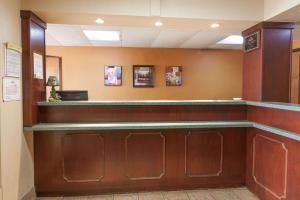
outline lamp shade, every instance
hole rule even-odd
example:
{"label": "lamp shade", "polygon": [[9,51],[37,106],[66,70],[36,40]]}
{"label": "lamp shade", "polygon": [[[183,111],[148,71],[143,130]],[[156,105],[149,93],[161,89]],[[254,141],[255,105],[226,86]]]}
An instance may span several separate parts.
{"label": "lamp shade", "polygon": [[55,76],[49,76],[47,82],[47,84],[45,85],[50,86],[59,86],[60,84],[57,77]]}

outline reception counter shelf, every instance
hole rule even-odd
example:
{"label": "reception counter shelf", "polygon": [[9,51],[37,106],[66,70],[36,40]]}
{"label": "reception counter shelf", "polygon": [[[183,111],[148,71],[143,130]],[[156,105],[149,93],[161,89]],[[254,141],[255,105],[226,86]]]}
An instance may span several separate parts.
{"label": "reception counter shelf", "polygon": [[122,106],[127,106],[156,105],[212,105],[245,105],[263,107],[270,108],[287,110],[294,111],[300,111],[300,104],[295,104],[275,102],[262,102],[254,101],[232,100],[148,100],[146,101],[73,101],[51,102],[38,102],[38,106],[117,106],[115,105]]}
{"label": "reception counter shelf", "polygon": [[300,135],[296,133],[284,130],[261,124],[249,121],[187,121],[183,122],[125,122],[103,123],[43,123],[35,125],[32,127],[25,127],[24,130],[28,132],[35,131],[85,131],[108,130],[136,130],[159,129],[193,129],[216,128],[255,128],[292,139],[300,141]]}
{"label": "reception counter shelf", "polygon": [[[240,127],[249,128],[253,127],[258,129],[300,141],[300,135],[291,131],[281,129],[273,126],[265,125],[262,123],[257,123],[251,120],[238,120],[216,121],[210,120],[212,121],[180,121],[136,122],[104,122],[99,123],[95,122],[91,123],[40,123],[30,127],[24,127],[24,131],[73,131],[96,130],[108,130],[153,129],[178,129],[193,128],[191,129],[200,128],[236,128]],[[204,106],[215,105],[219,106],[234,105],[240,106],[244,105],[257,107],[300,112],[300,105],[296,104],[273,102],[260,102],[254,101],[232,100],[140,100],[135,100],[133,101],[73,101],[51,102],[38,102],[38,107],[67,106]]]}

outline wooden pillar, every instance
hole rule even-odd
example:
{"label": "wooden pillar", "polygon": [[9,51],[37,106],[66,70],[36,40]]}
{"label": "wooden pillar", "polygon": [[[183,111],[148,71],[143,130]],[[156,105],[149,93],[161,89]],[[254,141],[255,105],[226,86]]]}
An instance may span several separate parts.
{"label": "wooden pillar", "polygon": [[290,102],[290,80],[292,45],[292,31],[294,27],[294,23],[266,22],[262,22],[244,31],[242,34],[244,38],[244,52],[243,75],[243,100],[263,101]]}
{"label": "wooden pillar", "polygon": [[[23,122],[24,126],[32,126],[38,122],[37,106],[37,102],[46,100],[45,71],[45,35],[46,23],[33,13],[30,11],[21,11],[22,27],[22,44],[23,54],[22,59],[23,97]],[[34,61],[33,56],[35,52],[43,57],[43,79],[36,79],[34,76]]]}

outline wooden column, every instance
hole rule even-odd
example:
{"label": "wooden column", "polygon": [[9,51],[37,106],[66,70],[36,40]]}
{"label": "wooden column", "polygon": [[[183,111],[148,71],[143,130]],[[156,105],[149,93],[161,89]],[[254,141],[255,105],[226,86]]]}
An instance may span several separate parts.
{"label": "wooden column", "polygon": [[262,101],[266,101],[289,102],[290,98],[290,72],[292,48],[292,31],[294,27],[294,23],[263,22],[245,30],[242,34],[246,42],[246,38],[254,33],[258,33],[257,41],[259,47],[247,52],[244,47],[243,83],[243,99],[247,100]]}
{"label": "wooden column", "polygon": [[[22,41],[23,55],[22,59],[23,77],[23,120],[24,126],[31,126],[38,122],[37,101],[43,101],[46,99],[45,72],[45,35],[46,23],[33,13],[30,11],[21,11],[22,27]],[[34,65],[33,54],[37,53],[43,56],[44,60],[44,79],[34,79]]]}

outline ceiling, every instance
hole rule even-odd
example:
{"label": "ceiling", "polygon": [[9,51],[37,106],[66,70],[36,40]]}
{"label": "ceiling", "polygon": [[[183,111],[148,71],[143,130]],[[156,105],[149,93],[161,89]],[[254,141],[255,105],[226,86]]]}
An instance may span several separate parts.
{"label": "ceiling", "polygon": [[[121,27],[113,26],[81,25],[48,24],[48,27],[46,33],[46,44],[50,46],[99,46],[122,47],[133,47],[168,48],[217,48],[236,49],[240,49],[242,45],[225,45],[215,44],[219,41],[232,34],[239,34],[239,31],[219,31],[217,30],[205,31],[198,29],[179,29],[151,27]],[[84,30],[118,30],[121,34],[121,41],[89,41],[82,31]]]}
{"label": "ceiling", "polygon": [[[26,9],[31,10],[48,23],[48,28],[46,32],[46,44],[58,46],[102,46],[125,47],[177,48],[211,48],[240,49],[242,45],[222,45],[216,43],[230,35],[240,34],[244,30],[264,20],[275,21],[289,21],[296,22],[300,20],[300,7],[299,0],[256,0],[247,1],[233,0],[121,0],[72,0],[71,4],[69,0],[23,0],[22,9]],[[121,41],[115,42],[103,42],[89,41],[83,33],[83,30],[118,30],[121,34]],[[297,27],[294,33],[294,39],[300,39],[300,27]],[[102,18],[106,22],[102,25],[98,25],[94,22],[97,18]],[[164,27],[155,27],[154,22],[158,20],[163,21]],[[216,29],[209,28],[211,23],[219,23],[220,27]]]}

